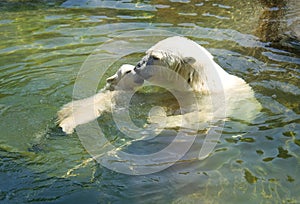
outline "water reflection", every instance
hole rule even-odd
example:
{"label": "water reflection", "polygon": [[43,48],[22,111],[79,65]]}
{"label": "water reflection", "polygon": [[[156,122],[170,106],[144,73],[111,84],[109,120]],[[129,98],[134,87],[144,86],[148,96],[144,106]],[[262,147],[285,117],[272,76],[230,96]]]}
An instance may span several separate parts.
{"label": "water reflection", "polygon": [[[283,2],[278,1],[275,7],[269,4],[262,6],[262,1],[149,1],[139,2],[135,1],[107,2],[96,8],[75,5],[84,1],[68,0],[70,1],[46,1],[35,5],[36,10],[30,9],[32,1],[1,1],[0,26],[1,31],[0,52],[0,125],[1,130],[0,143],[0,201],[17,203],[30,202],[74,202],[84,200],[94,202],[173,203],[248,203],[297,203],[300,199],[299,195],[300,143],[299,70],[300,66],[297,30],[298,1],[288,1],[285,6],[279,7]],[[119,174],[104,168],[91,159],[82,146],[76,134],[66,137],[54,125],[55,115],[60,106],[71,100],[73,87],[77,72],[88,55],[101,44],[121,34],[126,39],[127,31],[146,30],[150,28],[168,30],[191,38],[208,49],[214,56],[217,62],[227,71],[245,79],[254,89],[257,97],[263,106],[263,114],[250,124],[246,124],[247,132],[239,131],[240,121],[228,121],[218,146],[208,159],[202,161],[186,160],[162,172],[145,176],[131,176]],[[97,120],[107,131],[109,139],[117,144],[122,142],[122,135],[118,134],[111,117],[107,114]],[[128,147],[128,151],[142,151],[147,144],[151,150],[170,142],[172,132],[168,132],[160,140]],[[276,12],[275,25],[277,20],[286,19],[283,29],[275,30],[268,40],[267,23],[259,20],[272,18]],[[136,63],[142,55],[137,53],[121,59],[119,63]],[[107,77],[120,66],[116,63],[112,65]],[[144,42],[142,48],[147,49],[153,42]],[[197,153],[199,144],[195,143],[191,150]],[[147,33],[158,40],[162,36]],[[138,122],[142,108],[142,106],[136,114]],[[280,47],[272,41],[279,41]],[[136,40],[143,38],[136,35]],[[261,33],[253,32],[261,29]],[[281,41],[286,38],[293,40]]]}
{"label": "water reflection", "polygon": [[25,1],[19,0],[14,1],[8,0],[2,0],[0,3],[0,10],[3,11],[10,11],[14,12],[23,11],[43,9],[47,9],[52,7],[61,5],[65,0],[50,0],[46,1],[36,0]]}
{"label": "water reflection", "polygon": [[262,41],[268,42],[272,42],[272,45],[277,47],[279,46],[292,51],[298,52],[300,47],[299,41],[300,37],[299,16],[300,16],[299,11],[299,5],[300,7],[299,1],[294,0],[290,1],[276,1],[260,0],[260,2],[264,7],[264,8],[259,20],[259,24],[256,33]]}

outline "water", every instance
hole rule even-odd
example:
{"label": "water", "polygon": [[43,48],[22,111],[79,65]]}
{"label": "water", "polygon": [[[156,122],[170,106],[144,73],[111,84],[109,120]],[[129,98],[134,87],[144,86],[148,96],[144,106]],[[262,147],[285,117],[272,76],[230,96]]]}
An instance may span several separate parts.
{"label": "water", "polygon": [[[0,88],[0,125],[1,129],[0,144],[0,203],[7,203],[79,203],[83,202],[98,203],[230,203],[298,203],[300,199],[300,157],[300,114],[299,97],[300,93],[299,26],[299,7],[297,1],[291,1],[286,5],[271,6],[260,1],[165,1],[70,1],[34,1],[30,2],[4,1],[0,4],[0,27],[1,31],[0,50],[0,67],[1,71]],[[154,174],[141,176],[130,176],[114,172],[100,165],[92,159],[83,146],[76,133],[66,137],[55,125],[55,116],[60,107],[72,99],[73,86],[82,64],[93,51],[108,40],[115,40],[120,34],[123,41],[140,40],[140,46],[132,46],[130,54],[111,65],[111,70],[105,75],[110,76],[123,63],[136,63],[147,48],[164,37],[159,34],[167,31],[186,36],[207,48],[214,56],[216,61],[228,72],[243,78],[252,86],[263,108],[260,116],[250,123],[244,124],[247,129],[246,133],[241,130],[239,121],[228,121],[225,125],[220,141],[211,155],[205,161],[191,160],[183,161],[163,171]],[[126,147],[128,152],[139,153],[161,149],[169,142],[174,130],[166,131],[161,139],[147,142],[138,142],[134,145]],[[117,130],[110,115],[105,113],[98,121],[109,140],[114,141],[116,145],[122,145],[122,135]],[[143,123],[150,105],[147,99],[159,96],[142,94],[133,99],[141,103],[133,107],[131,113],[136,123]],[[199,147],[196,143],[191,152],[197,152]],[[266,26],[261,26],[266,22],[277,22]],[[92,95],[92,91],[84,94]],[[103,80],[98,87],[103,86]]]}

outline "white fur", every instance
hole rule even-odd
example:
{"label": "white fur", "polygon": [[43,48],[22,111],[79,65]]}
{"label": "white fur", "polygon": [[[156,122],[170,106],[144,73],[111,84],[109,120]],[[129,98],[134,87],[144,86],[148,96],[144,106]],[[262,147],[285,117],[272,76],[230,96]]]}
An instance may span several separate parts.
{"label": "white fur", "polygon": [[[165,67],[178,73],[190,86],[194,92],[202,93],[206,96],[209,95],[216,102],[220,101],[220,106],[225,106],[224,110],[217,110],[216,105],[209,107],[216,109],[213,110],[214,116],[224,118],[224,111],[227,117],[233,117],[236,119],[243,120],[248,122],[254,119],[261,108],[259,102],[255,99],[253,90],[251,88],[244,80],[228,73],[223,69],[213,60],[213,56],[204,48],[193,41],[183,37],[176,36],[165,39],[159,42],[148,50],[145,57],[140,61],[135,70],[139,75],[144,76],[146,80],[156,82],[157,78],[165,80],[175,89],[179,90],[183,86],[178,84],[178,80],[174,78],[169,78],[163,68],[161,73],[155,73],[156,67]],[[202,101],[199,101],[199,106],[207,105],[212,102],[207,97],[203,97]],[[207,118],[204,116],[209,114],[202,110],[201,118]],[[222,99],[224,102],[222,105]],[[166,75],[162,77],[161,75]]]}
{"label": "white fur", "polygon": [[105,87],[93,96],[80,100],[73,101],[63,106],[57,114],[58,116],[58,124],[66,134],[72,134],[76,126],[87,123],[94,120],[100,116],[103,112],[111,110],[111,103],[112,97],[120,92],[119,90],[129,90],[142,84],[140,77],[138,77],[134,71],[134,66],[127,64],[121,66],[117,72],[112,76],[107,79],[107,83]]}
{"label": "white fur", "polygon": [[138,86],[142,85],[144,81],[137,75],[136,74],[134,70],[134,66],[129,64],[123,64],[119,69],[114,75],[106,79],[107,82],[106,89],[111,90],[131,90],[137,87]]}
{"label": "white fur", "polygon": [[58,113],[58,121],[59,125],[65,133],[69,134],[73,133],[76,126],[87,123],[94,120],[101,115],[104,111],[109,111],[111,108],[111,104],[110,102],[114,92],[106,90],[100,92],[95,95],[85,99],[70,102],[62,107]]}
{"label": "white fur", "polygon": [[[204,48],[193,41],[183,37],[175,36],[176,37],[171,37],[161,41],[149,49],[146,53],[148,55],[154,55],[158,58],[163,58],[163,53],[168,53],[167,58],[170,56],[176,56],[182,59],[188,59],[186,64],[189,64],[198,72],[199,76],[199,80],[194,80],[191,85],[194,91],[204,93],[202,92],[212,93],[221,92],[224,90],[226,91],[233,88],[234,90],[241,88],[251,90],[244,80],[233,75],[229,74],[223,69],[213,60],[213,56]],[[181,70],[184,72],[189,70]],[[219,81],[221,81],[221,87]],[[173,67],[168,67],[171,69]]]}
{"label": "white fur", "polygon": [[[150,82],[154,79],[151,67],[146,65],[151,60],[159,65],[162,63],[167,64],[168,68],[178,72],[184,79],[188,81],[194,92],[203,93],[205,97],[201,99],[198,105],[201,106],[200,117],[203,122],[209,121],[212,117],[211,113],[218,117],[218,112],[221,119],[225,119],[221,111],[226,111],[227,116],[246,121],[250,121],[254,119],[261,108],[254,96],[254,93],[249,85],[242,79],[229,74],[213,61],[213,57],[206,49],[191,40],[181,37],[171,37],[157,43],[146,52],[146,55],[136,67],[129,65],[124,65],[112,76],[108,78],[105,88],[95,95],[89,98],[68,103],[58,112],[58,122],[60,127],[68,134],[72,133],[77,125],[83,124],[91,121],[100,116],[103,111],[111,111],[111,100],[114,94],[119,94],[119,90],[132,89],[141,85],[143,81],[143,74],[148,77]],[[182,120],[186,120],[189,123],[197,123],[200,121],[193,121],[200,116],[193,113],[188,113],[183,119],[180,115],[167,117],[167,128],[182,125]],[[215,97],[214,100],[218,101],[218,96],[222,102],[225,95],[226,110],[219,110],[214,106],[216,110],[210,111],[212,107],[207,103],[211,103],[210,97]],[[178,80],[174,79],[169,79],[168,76],[162,76],[162,79],[167,81],[172,88],[177,89]],[[162,118],[153,116],[150,121],[154,123],[160,123]],[[181,66],[171,66],[176,64]],[[177,63],[176,59],[181,62]]]}

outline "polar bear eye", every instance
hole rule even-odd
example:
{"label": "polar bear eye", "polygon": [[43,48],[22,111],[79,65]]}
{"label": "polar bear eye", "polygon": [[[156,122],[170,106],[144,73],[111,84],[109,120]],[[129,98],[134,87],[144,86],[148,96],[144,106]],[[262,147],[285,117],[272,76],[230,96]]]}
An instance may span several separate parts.
{"label": "polar bear eye", "polygon": [[124,73],[127,74],[131,72],[131,70],[129,70]]}
{"label": "polar bear eye", "polygon": [[143,65],[142,64],[140,61],[136,66],[135,68],[139,68]]}

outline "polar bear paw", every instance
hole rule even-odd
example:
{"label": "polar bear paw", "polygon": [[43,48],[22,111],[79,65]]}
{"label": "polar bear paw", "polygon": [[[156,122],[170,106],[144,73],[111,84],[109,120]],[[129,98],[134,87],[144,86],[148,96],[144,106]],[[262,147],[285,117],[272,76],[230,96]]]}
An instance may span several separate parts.
{"label": "polar bear paw", "polygon": [[72,116],[73,114],[74,105],[73,102],[72,102],[63,106],[61,110],[57,112],[57,119],[56,123],[57,123],[59,127],[61,127],[63,131],[67,134],[72,134],[74,131],[75,126],[76,128],[74,117]]}
{"label": "polar bear paw", "polygon": [[73,117],[69,117],[65,119],[59,123],[59,125],[66,134],[71,134],[73,133],[76,126],[75,122]]}

